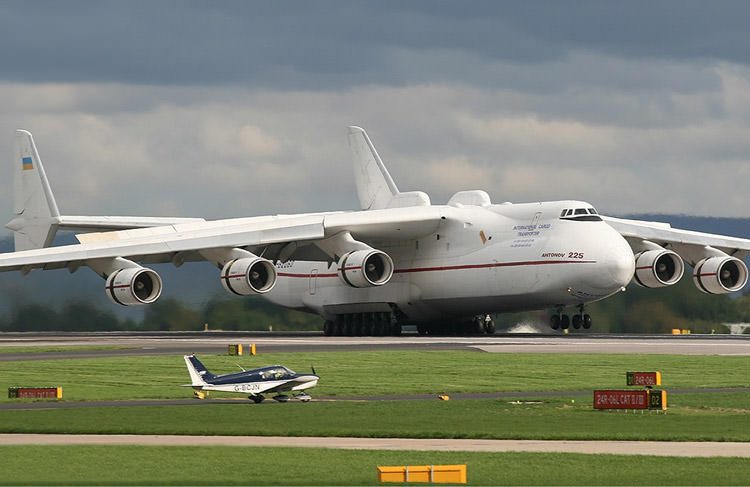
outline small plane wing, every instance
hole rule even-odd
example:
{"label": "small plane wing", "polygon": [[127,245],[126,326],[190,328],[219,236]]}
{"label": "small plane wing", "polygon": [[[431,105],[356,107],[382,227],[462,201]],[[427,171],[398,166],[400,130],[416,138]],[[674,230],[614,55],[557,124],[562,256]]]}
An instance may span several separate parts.
{"label": "small plane wing", "polygon": [[345,231],[360,239],[384,239],[401,240],[432,234],[446,217],[446,208],[421,207],[346,213],[329,213],[298,215],[284,215],[195,222],[173,225],[78,235],[80,244],[0,254],[0,272],[18,270],[26,272],[36,268],[49,269],[67,268],[74,270],[90,261],[121,257],[148,263],[171,262],[178,264],[188,260],[201,260],[197,253],[202,250],[226,248],[261,248],[270,244],[300,242],[312,243]]}
{"label": "small plane wing", "polygon": [[700,260],[705,257],[705,249],[709,247],[741,259],[748,255],[750,251],[750,240],[741,238],[706,233],[672,228],[668,223],[633,220],[602,216],[604,220],[624,237],[634,249],[638,247],[640,242],[645,240],[675,251],[687,262],[693,266]]}

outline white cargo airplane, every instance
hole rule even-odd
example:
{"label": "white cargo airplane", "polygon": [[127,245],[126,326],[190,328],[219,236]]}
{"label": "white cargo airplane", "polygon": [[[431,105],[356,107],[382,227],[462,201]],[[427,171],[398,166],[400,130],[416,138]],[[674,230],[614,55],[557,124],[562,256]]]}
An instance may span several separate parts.
{"label": "white cargo airplane", "polygon": [[[423,191],[400,192],[363,128],[349,126],[348,137],[354,158],[355,180],[362,211],[297,214],[216,220],[164,218],[65,216],[59,212],[30,132],[16,131],[17,155],[14,161],[14,219],[7,225],[15,234],[16,252],[0,255],[0,271],[44,269],[77,269],[88,266],[104,279],[106,294],[116,303],[127,306],[154,303],[163,291],[160,275],[143,265],[170,262],[177,266],[189,261],[210,260],[220,269],[219,278],[226,291],[242,296],[259,294],[278,305],[319,314],[325,319],[325,335],[373,335],[400,334],[402,324],[415,324],[420,334],[495,332],[490,313],[552,308],[551,328],[591,328],[592,321],[584,306],[622,291],[632,280],[649,289],[673,285],[682,277],[685,262],[694,267],[693,280],[698,290],[717,295],[742,290],[748,279],[748,269],[742,260],[750,249],[750,240],[675,229],[667,224],[603,217],[589,203],[578,201],[492,204],[486,191],[459,191],[444,205],[434,205]],[[77,234],[78,244],[49,248],[57,229],[91,232]],[[573,307],[572,320],[564,311]]]}

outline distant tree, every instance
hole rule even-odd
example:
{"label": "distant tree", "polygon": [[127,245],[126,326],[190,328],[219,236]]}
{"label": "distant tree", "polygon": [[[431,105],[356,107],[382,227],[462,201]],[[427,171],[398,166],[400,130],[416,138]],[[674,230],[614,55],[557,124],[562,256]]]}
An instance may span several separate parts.
{"label": "distant tree", "polygon": [[142,323],[142,329],[148,330],[181,331],[198,330],[202,329],[202,325],[200,313],[186,306],[179,301],[173,298],[168,298],[156,302],[147,306]]}
{"label": "distant tree", "polygon": [[58,330],[57,325],[59,316],[55,310],[44,305],[33,303],[31,304],[25,304],[14,308],[11,312],[11,316],[6,329],[8,331],[43,331]]}

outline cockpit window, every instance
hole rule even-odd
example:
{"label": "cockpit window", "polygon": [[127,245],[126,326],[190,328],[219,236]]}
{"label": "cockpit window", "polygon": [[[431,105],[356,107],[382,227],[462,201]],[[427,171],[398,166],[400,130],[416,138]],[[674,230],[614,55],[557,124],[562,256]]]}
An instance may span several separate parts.
{"label": "cockpit window", "polygon": [[602,221],[601,217],[598,216],[598,214],[594,208],[578,208],[574,209],[562,209],[560,218],[571,221]]}
{"label": "cockpit window", "polygon": [[294,372],[284,367],[274,367],[263,372],[262,375],[265,379],[270,380],[282,380],[290,378],[294,373]]}

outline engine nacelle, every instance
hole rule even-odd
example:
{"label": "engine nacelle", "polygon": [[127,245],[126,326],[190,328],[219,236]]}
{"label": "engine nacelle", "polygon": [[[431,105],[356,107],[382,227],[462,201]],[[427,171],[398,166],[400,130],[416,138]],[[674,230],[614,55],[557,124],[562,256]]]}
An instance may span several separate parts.
{"label": "engine nacelle", "polygon": [[258,294],[263,294],[269,291],[274,287],[277,277],[275,266],[268,260],[258,257],[244,257],[228,261],[224,266],[221,272],[221,282],[223,287],[228,291],[234,294],[244,296]]}
{"label": "engine nacelle", "polygon": [[723,294],[740,290],[745,286],[748,280],[748,269],[743,261],[734,257],[728,256],[723,257],[719,256],[702,260],[696,264],[693,274],[693,279],[694,283],[699,290],[709,294]]}
{"label": "engine nacelle", "polygon": [[394,266],[392,260],[389,255],[379,250],[371,249],[369,250],[363,250],[353,251],[343,256],[339,262],[339,272],[340,276],[345,283],[352,287],[359,288],[384,285],[390,280],[393,274]]}
{"label": "engine nacelle", "polygon": [[682,278],[684,271],[684,263],[681,257],[675,252],[668,250],[648,250],[640,253],[636,255],[636,267],[634,277],[635,282],[639,285],[648,288],[656,288],[668,286],[675,284]]}
{"label": "engine nacelle", "polygon": [[106,280],[105,287],[107,294],[113,302],[125,306],[150,304],[158,299],[162,291],[162,281],[159,275],[154,271],[150,269],[142,267],[129,267],[117,270],[111,273]]}

